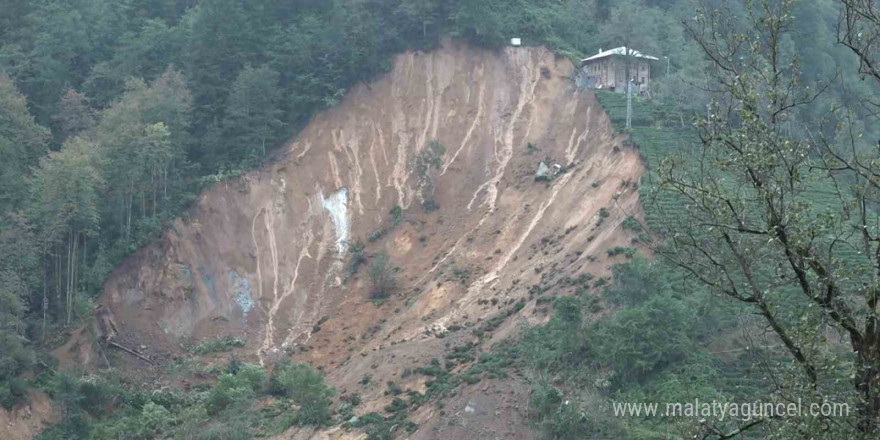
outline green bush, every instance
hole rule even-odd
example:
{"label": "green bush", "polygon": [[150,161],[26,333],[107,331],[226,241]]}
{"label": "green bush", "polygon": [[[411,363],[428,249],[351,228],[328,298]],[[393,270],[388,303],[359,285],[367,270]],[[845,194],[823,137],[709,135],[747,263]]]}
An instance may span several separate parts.
{"label": "green bush", "polygon": [[394,413],[406,410],[407,406],[406,401],[400,398],[396,397],[392,400],[391,404],[387,405],[384,409],[390,413]]}
{"label": "green bush", "polygon": [[612,257],[619,255],[625,255],[629,259],[633,258],[636,253],[637,249],[634,248],[617,246],[611,249],[607,250],[607,256]]}
{"label": "green bush", "polygon": [[427,146],[420,151],[415,157],[413,161],[413,172],[418,181],[418,185],[423,202],[422,204],[425,211],[430,212],[436,210],[437,206],[435,198],[435,187],[429,171],[439,169],[443,164],[443,156],[446,151],[446,146],[436,139],[429,142]]}
{"label": "green bush", "polygon": [[653,295],[659,295],[672,290],[667,278],[668,273],[656,263],[651,262],[644,258],[639,257],[626,264],[616,264],[612,268],[614,282],[604,290],[603,296],[616,305],[633,306],[642,304]]}
{"label": "green bush", "polygon": [[330,420],[331,413],[330,407],[334,389],[325,384],[323,374],[316,370],[307,363],[280,363],[274,370],[270,379],[269,389],[273,394],[291,399],[299,406],[298,410],[292,422],[300,425],[326,425]]}
{"label": "green bush", "polygon": [[0,406],[10,409],[16,405],[27,401],[27,385],[22,379],[14,378],[1,383],[0,384]]}
{"label": "green bush", "polygon": [[632,216],[628,216],[622,223],[622,226],[626,229],[635,232],[642,232],[643,229],[641,223],[637,219]]}
{"label": "green bush", "polygon": [[577,440],[589,438],[631,438],[616,430],[615,423],[597,423],[589,419],[588,412],[583,409],[577,400],[570,397],[566,397],[563,391],[542,381],[533,388],[529,408],[529,416],[530,424],[543,434],[542,438],[558,440]]}
{"label": "green bush", "polygon": [[374,299],[384,299],[389,297],[394,292],[397,283],[395,275],[388,256],[384,254],[379,254],[374,257],[370,264],[369,271],[369,275],[371,282],[370,298]]}
{"label": "green bush", "polygon": [[403,220],[403,211],[402,207],[398,205],[394,205],[389,213],[391,215],[392,225],[397,227]]}
{"label": "green bush", "polygon": [[238,405],[249,404],[257,396],[250,381],[246,378],[229,373],[225,373],[219,377],[218,381],[210,391],[205,399],[204,404],[208,415],[216,415],[223,411],[234,403]]}
{"label": "green bush", "polygon": [[258,365],[252,364],[244,364],[239,366],[238,370],[236,374],[236,379],[240,381],[250,388],[255,392],[260,392],[265,388],[267,375],[266,371]]}
{"label": "green bush", "polygon": [[356,407],[362,403],[362,399],[360,395],[358,394],[349,394],[351,395],[344,396],[342,399],[344,402],[349,403],[352,407]]}
{"label": "green bush", "polygon": [[101,378],[96,376],[89,376],[80,380],[78,388],[78,392],[80,396],[80,404],[82,408],[92,414],[101,414],[106,410],[106,406],[109,400],[115,393],[113,389]]}
{"label": "green bush", "polygon": [[139,425],[138,433],[141,438],[156,438],[161,433],[165,432],[174,422],[174,418],[170,412],[164,407],[149,401],[144,406],[138,419]]}
{"label": "green bush", "polygon": [[222,374],[215,385],[210,390],[204,401],[205,409],[209,415],[214,415],[226,409],[233,404],[245,405],[249,403],[266,388],[266,372],[262,367],[252,364],[238,364],[234,371]]}
{"label": "green bush", "polygon": [[683,302],[669,296],[659,295],[650,298],[641,305],[624,308],[615,315],[592,326],[589,332],[590,349],[595,359],[616,373],[615,383],[621,384],[626,382],[639,381],[671,364],[685,360],[695,344],[691,337],[693,320]]}
{"label": "green bush", "polygon": [[236,337],[228,336],[226,337],[220,337],[207,340],[192,348],[193,354],[202,355],[217,352],[229,351],[236,347],[242,347],[246,345],[246,341]]}
{"label": "green bush", "polygon": [[351,258],[349,264],[349,272],[352,274],[356,274],[361,264],[365,264],[368,260],[365,251],[365,246],[363,242],[358,239],[351,244],[350,248]]}
{"label": "green bush", "polygon": [[[32,351],[24,345],[22,340],[16,332],[10,332],[0,331],[0,382],[10,380],[25,371],[31,368],[34,364],[34,355]],[[4,305],[1,300],[0,305]],[[0,318],[4,317],[0,314]]]}

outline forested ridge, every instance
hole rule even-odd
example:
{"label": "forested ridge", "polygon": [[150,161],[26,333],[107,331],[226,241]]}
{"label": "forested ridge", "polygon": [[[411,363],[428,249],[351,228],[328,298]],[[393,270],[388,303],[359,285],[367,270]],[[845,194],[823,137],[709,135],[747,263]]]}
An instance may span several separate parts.
{"label": "forested ridge", "polygon": [[[320,375],[305,365],[283,365],[270,378],[261,368],[232,361],[215,386],[199,394],[165,394],[166,406],[142,393],[127,394],[121,418],[90,424],[104,408],[89,406],[90,397],[122,392],[119,383],[101,386],[54,374],[50,351],[92,313],[92,303],[105,279],[123,259],[158,235],[169,220],[183,215],[204,187],[272,161],[272,153],[298,132],[316,111],[338,103],[350,86],[373,79],[389,69],[392,56],[405,50],[432,50],[443,35],[496,49],[506,45],[512,36],[528,45],[547,45],[560,55],[577,59],[600,49],[626,45],[662,58],[654,65],[653,103],[640,107],[646,126],[687,131],[693,142],[728,139],[706,126],[722,109],[712,98],[730,85],[720,78],[708,54],[727,54],[695,31],[699,6],[726,7],[730,16],[750,17],[760,6],[746,0],[0,0],[0,403],[8,408],[26,399],[28,386],[48,388],[67,410],[63,424],[47,438],[99,438],[124,431],[136,438],[193,438],[201,425],[239,399],[261,394],[309,399],[302,408],[318,408],[283,418],[273,430],[294,424],[329,424],[331,392]],[[749,397],[767,382],[739,385],[725,372],[749,370],[742,375],[767,376],[740,357],[715,356],[710,348],[717,340],[703,336],[739,326],[736,318],[752,311],[718,300],[718,291],[698,283],[700,275],[721,282],[697,269],[690,278],[681,274],[687,265],[649,263],[639,258],[615,268],[615,281],[605,291],[606,307],[619,312],[587,325],[582,315],[602,313],[602,306],[585,294],[606,287],[584,280],[584,291],[573,299],[556,300],[556,315],[548,326],[530,330],[518,345],[502,346],[497,353],[516,361],[495,362],[537,372],[533,423],[547,438],[582,438],[585,435],[654,438],[660,430],[652,421],[632,423],[609,420],[606,414],[588,420],[582,414],[602,411],[562,406],[563,399],[592,389],[620,399],[671,399],[693,396],[692,386],[708,397],[730,392]],[[847,141],[857,153],[868,152],[880,134],[872,119],[879,89],[871,80],[872,67],[839,42],[843,0],[780,1],[790,14],[773,50],[784,58],[798,58],[782,70],[796,74],[791,91],[805,83],[823,91],[780,111],[788,116],[772,123],[772,133],[818,144]],[[821,354],[817,367],[828,381],[848,382],[846,367],[854,360],[810,339],[809,355]],[[788,363],[762,351],[762,362],[799,377],[783,389],[810,388],[797,371],[803,362]],[[806,303],[795,302],[783,323],[796,322],[800,317],[815,328],[823,318],[805,313]],[[853,173],[839,178],[875,182],[873,169],[838,158]],[[250,438],[251,421],[242,421],[233,431],[216,430],[203,438]],[[871,212],[876,203],[865,188],[860,197],[841,204],[854,211]],[[783,426],[773,434],[792,438],[818,428],[812,425]],[[679,175],[656,176],[691,197]],[[634,131],[644,142],[660,144],[663,132]],[[847,387],[822,389],[842,399],[858,400]],[[805,254],[791,266],[797,271],[820,258]],[[831,289],[820,275],[803,275],[809,281]],[[168,414],[169,407],[193,412],[175,419]],[[645,227],[681,232],[659,221]],[[748,120],[749,114],[732,116],[733,126]],[[580,385],[569,389],[558,384],[561,377]],[[720,168],[740,163],[730,157],[718,162]],[[615,96],[602,99],[612,114]],[[855,279],[872,269],[839,276]],[[149,413],[162,423],[142,422]],[[643,226],[629,224],[636,237]],[[693,254],[689,262],[705,269]],[[681,291],[700,291],[700,295],[686,296]],[[735,96],[747,102],[752,93]],[[768,260],[787,254],[763,255]]]}

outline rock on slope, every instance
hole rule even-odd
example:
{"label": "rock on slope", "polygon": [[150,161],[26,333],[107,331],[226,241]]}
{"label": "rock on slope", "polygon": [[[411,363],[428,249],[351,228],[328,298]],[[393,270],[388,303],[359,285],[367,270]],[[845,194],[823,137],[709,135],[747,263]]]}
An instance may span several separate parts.
{"label": "rock on slope", "polygon": [[[161,240],[132,256],[110,277],[100,298],[102,331],[158,360],[180,350],[181,342],[231,334],[248,341],[237,355],[267,364],[290,355],[323,366],[333,386],[354,391],[366,371],[380,384],[443,353],[445,342],[434,335],[484,320],[520,298],[531,301],[495,333],[496,340],[510,333],[519,320],[541,321],[528,288],[589,272],[597,276],[608,274],[607,248],[631,244],[619,225],[622,219],[638,211],[637,183],[643,170],[637,152],[613,134],[610,121],[591,94],[574,88],[572,63],[542,48],[507,48],[494,52],[447,41],[435,51],[406,53],[397,57],[392,71],[368,85],[355,86],[339,105],[318,114],[272,164],[239,178],[220,183],[203,193],[185,218],[173,223]],[[349,245],[357,239],[365,242],[367,255],[386,253],[397,268],[398,292],[379,307],[369,301],[369,281],[364,266],[355,276],[348,273]],[[412,159],[435,138],[447,147],[441,168],[433,173],[438,209],[427,214],[422,208],[417,176],[413,174]],[[534,172],[542,159],[568,169],[550,182],[534,182]],[[479,431],[421,430],[415,435],[466,438]],[[366,400],[365,410],[382,408],[382,392],[357,389]],[[403,220],[395,226],[388,212],[397,205],[403,208]],[[376,240],[367,240],[381,229],[388,231]],[[524,411],[525,402],[510,406]],[[549,293],[571,292],[560,287]],[[504,421],[499,429],[514,428]]]}

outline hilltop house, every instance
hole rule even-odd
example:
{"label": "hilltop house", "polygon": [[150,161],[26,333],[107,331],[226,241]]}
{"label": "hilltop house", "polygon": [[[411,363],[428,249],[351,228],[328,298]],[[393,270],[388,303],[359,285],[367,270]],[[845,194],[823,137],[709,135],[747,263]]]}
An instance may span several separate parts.
{"label": "hilltop house", "polygon": [[607,89],[620,92],[626,92],[627,65],[629,65],[629,75],[634,81],[634,92],[643,94],[649,92],[651,75],[651,62],[659,59],[657,58],[626,47],[623,46],[604,51],[600,50],[598,54],[581,60],[581,66],[577,81],[580,87]]}

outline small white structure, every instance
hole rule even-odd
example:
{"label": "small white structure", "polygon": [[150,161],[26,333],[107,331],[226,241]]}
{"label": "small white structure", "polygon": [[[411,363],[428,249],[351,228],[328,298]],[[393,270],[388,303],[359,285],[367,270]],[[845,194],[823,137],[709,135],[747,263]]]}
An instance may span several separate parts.
{"label": "small white structure", "polygon": [[651,62],[660,60],[656,57],[644,54],[634,49],[623,46],[604,51],[600,50],[598,54],[581,60],[581,71],[577,82],[583,87],[609,89],[622,92],[626,91],[627,75],[629,69],[629,78],[633,79],[633,84],[637,87],[635,91],[642,93],[646,92],[650,89],[651,69]]}
{"label": "small white structure", "polygon": [[518,47],[522,45],[521,38],[511,38],[511,42],[510,44],[515,47]]}

